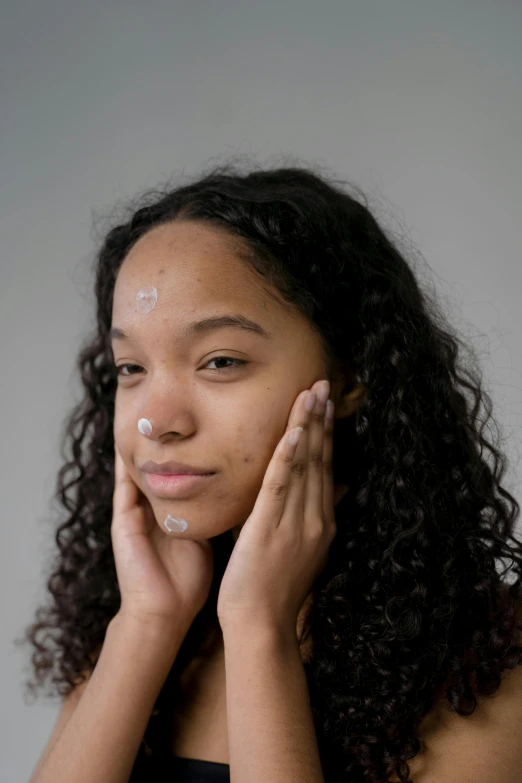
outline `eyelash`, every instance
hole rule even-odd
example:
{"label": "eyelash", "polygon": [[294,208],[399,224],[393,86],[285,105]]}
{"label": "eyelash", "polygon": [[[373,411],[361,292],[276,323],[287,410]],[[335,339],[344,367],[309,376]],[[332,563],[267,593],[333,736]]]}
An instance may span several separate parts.
{"label": "eyelash", "polygon": [[[241,360],[233,357],[223,356],[219,356],[217,357],[213,357],[207,364],[214,361],[223,360],[231,361],[235,362],[237,367],[247,365],[249,362],[245,360]],[[139,367],[139,365],[131,364],[121,364],[123,365],[114,366],[114,368],[118,377],[132,377],[132,375],[124,375],[120,373],[120,369],[124,367]],[[234,368],[234,366],[231,366],[223,368],[217,368],[212,371],[216,372],[226,372],[226,371]]]}

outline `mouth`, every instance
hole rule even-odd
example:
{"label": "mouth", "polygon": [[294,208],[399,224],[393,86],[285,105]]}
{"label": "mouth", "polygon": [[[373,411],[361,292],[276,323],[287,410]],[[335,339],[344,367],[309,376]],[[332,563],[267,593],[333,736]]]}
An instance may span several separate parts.
{"label": "mouth", "polygon": [[188,494],[193,490],[198,490],[204,487],[216,473],[200,474],[164,474],[144,473],[145,481],[153,493],[159,497],[168,498],[181,497]]}

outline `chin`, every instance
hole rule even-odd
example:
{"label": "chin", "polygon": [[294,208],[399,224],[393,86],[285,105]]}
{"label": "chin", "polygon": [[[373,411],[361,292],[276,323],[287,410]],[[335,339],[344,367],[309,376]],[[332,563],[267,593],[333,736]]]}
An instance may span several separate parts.
{"label": "chin", "polygon": [[[215,516],[211,515],[205,520],[204,515],[192,512],[189,510],[185,512],[180,509],[175,510],[171,507],[162,511],[154,510],[155,520],[160,529],[171,538],[186,539],[201,541],[225,535],[237,540],[241,527],[224,520],[221,524],[215,520]],[[180,528],[176,529],[176,519],[181,521]],[[184,524],[186,521],[187,527],[183,530]],[[174,521],[169,520],[170,516]]]}
{"label": "chin", "polygon": [[[240,490],[234,486],[223,488],[210,487],[206,489],[193,489],[194,495],[188,494],[182,498],[162,498],[148,492],[147,497],[157,524],[169,537],[186,538],[198,541],[215,538],[226,533],[235,541],[253,509],[258,491],[247,492],[244,487]],[[169,515],[174,518],[184,520],[187,524],[186,529],[168,531],[165,527],[165,521]]]}

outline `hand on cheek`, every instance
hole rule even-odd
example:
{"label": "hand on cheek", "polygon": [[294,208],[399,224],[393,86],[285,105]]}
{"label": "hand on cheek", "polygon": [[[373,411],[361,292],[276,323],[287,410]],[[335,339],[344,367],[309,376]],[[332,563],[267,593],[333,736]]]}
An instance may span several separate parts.
{"label": "hand on cheek", "polygon": [[[336,534],[332,461],[333,402],[327,401],[329,386],[328,381],[320,381],[297,397],[290,413],[285,434],[278,444],[266,470],[261,488],[252,511],[241,530],[221,582],[217,608],[218,618],[223,629],[231,624],[263,624],[294,632],[299,612],[315,580],[325,565],[329,548]],[[307,410],[305,403],[311,391],[318,393],[312,410]],[[298,443],[293,445],[290,438],[296,428],[303,428]]]}

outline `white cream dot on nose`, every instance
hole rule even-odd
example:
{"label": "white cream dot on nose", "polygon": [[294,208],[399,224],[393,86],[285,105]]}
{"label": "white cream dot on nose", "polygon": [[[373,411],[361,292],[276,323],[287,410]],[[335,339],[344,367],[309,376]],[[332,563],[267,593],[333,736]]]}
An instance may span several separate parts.
{"label": "white cream dot on nose", "polygon": [[152,426],[149,420],[145,418],[141,418],[138,422],[138,428],[141,434],[146,435],[150,435],[152,431]]}

